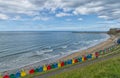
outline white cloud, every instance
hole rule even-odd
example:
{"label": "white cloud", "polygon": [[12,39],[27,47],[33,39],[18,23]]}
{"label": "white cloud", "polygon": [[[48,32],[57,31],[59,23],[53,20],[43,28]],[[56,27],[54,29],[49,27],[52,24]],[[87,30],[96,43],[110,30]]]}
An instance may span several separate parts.
{"label": "white cloud", "polygon": [[0,19],[2,20],[6,20],[10,18],[8,16],[4,14],[0,14]]}
{"label": "white cloud", "polygon": [[56,14],[56,17],[62,17],[67,16],[71,16],[73,14],[65,13],[60,13]]}
{"label": "white cloud", "polygon": [[34,22],[35,20],[39,20],[46,21],[50,19],[49,17],[43,17],[37,16],[33,18]]}
{"label": "white cloud", "polygon": [[100,15],[102,16],[98,16],[99,18],[108,19],[109,19],[109,17],[104,15]]}
{"label": "white cloud", "polygon": [[78,18],[79,21],[82,21],[84,19],[82,18]]}

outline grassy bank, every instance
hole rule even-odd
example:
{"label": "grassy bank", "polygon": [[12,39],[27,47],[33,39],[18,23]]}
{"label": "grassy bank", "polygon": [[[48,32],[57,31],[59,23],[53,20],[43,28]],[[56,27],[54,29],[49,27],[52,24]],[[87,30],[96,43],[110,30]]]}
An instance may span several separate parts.
{"label": "grassy bank", "polygon": [[[111,58],[111,59],[101,62],[96,63],[82,68],[81,67],[67,72],[64,72],[60,74],[50,77],[48,78],[120,78],[120,68],[119,70],[120,66],[120,54],[119,55],[119,56]],[[120,53],[120,48],[119,46],[119,49],[113,51],[116,53]]]}

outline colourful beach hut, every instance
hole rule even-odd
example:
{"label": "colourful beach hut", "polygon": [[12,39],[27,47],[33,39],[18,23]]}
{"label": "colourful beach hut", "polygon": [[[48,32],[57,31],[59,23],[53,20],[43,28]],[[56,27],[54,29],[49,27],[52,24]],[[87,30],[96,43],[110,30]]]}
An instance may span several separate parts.
{"label": "colourful beach hut", "polygon": [[35,73],[39,72],[39,68],[36,68],[35,71]]}
{"label": "colourful beach hut", "polygon": [[97,52],[95,52],[96,59],[97,58],[99,57],[99,53]]}
{"label": "colourful beach hut", "polygon": [[4,75],[3,78],[10,78],[10,76],[8,75]]}
{"label": "colourful beach hut", "polygon": [[27,74],[23,69],[21,72],[21,77],[25,77]]}
{"label": "colourful beach hut", "polygon": [[120,44],[120,39],[118,39],[117,42],[117,44]]}
{"label": "colourful beach hut", "polygon": [[87,59],[91,59],[92,58],[92,54],[88,54],[86,57]]}
{"label": "colourful beach hut", "polygon": [[67,61],[64,61],[64,65],[66,66],[68,64]]}
{"label": "colourful beach hut", "polygon": [[62,67],[61,66],[61,63],[59,61],[58,63],[58,68]]}
{"label": "colourful beach hut", "polygon": [[86,56],[82,56],[82,60],[83,62],[87,60],[87,57]]}
{"label": "colourful beach hut", "polygon": [[43,67],[43,71],[47,71],[47,66],[45,64]]}
{"label": "colourful beach hut", "polygon": [[92,59],[96,58],[95,57],[95,53],[92,53]]}
{"label": "colourful beach hut", "polygon": [[65,66],[64,65],[64,62],[61,62],[61,67]]}
{"label": "colourful beach hut", "polygon": [[74,59],[75,63],[79,62],[78,61],[77,58]]}
{"label": "colourful beach hut", "polygon": [[54,67],[57,68],[58,68],[58,63],[54,63]]}
{"label": "colourful beach hut", "polygon": [[78,60],[78,62],[82,62],[82,57],[80,57],[76,60]]}
{"label": "colourful beach hut", "polygon": [[72,64],[72,60],[70,59],[71,60],[67,60],[67,64]]}
{"label": "colourful beach hut", "polygon": [[47,70],[51,70],[51,65],[47,65]]}
{"label": "colourful beach hut", "polygon": [[10,78],[16,78],[15,75],[16,74],[12,74],[11,73]]}
{"label": "colourful beach hut", "polygon": [[72,64],[75,64],[75,62],[73,58],[72,60]]}
{"label": "colourful beach hut", "polygon": [[54,69],[55,67],[55,65],[53,64],[51,64],[51,69]]}
{"label": "colourful beach hut", "polygon": [[42,66],[38,68],[39,70],[39,72],[43,72],[43,67]]}
{"label": "colourful beach hut", "polygon": [[20,78],[21,77],[21,73],[19,72],[18,71],[15,75],[16,78]]}
{"label": "colourful beach hut", "polygon": [[35,70],[33,68],[29,70],[29,74],[34,74],[35,72]]}

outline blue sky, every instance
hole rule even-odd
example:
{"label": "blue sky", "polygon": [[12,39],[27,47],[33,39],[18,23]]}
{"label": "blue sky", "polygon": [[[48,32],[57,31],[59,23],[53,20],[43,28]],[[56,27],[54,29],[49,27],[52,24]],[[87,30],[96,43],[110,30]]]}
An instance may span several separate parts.
{"label": "blue sky", "polygon": [[66,0],[0,0],[0,31],[74,31],[72,30],[79,31],[106,31],[110,29],[108,28],[114,28],[119,27],[120,29],[120,0],[68,0],[70,1]]}

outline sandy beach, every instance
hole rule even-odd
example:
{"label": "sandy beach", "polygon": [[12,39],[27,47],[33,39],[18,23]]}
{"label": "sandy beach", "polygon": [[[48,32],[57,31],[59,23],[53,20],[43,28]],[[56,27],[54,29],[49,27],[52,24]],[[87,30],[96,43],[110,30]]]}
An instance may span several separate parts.
{"label": "sandy beach", "polygon": [[115,44],[116,40],[117,40],[117,36],[111,35],[110,34],[110,38],[103,42],[94,46],[84,50],[80,51],[74,53],[64,57],[58,60],[58,61],[62,61],[70,59],[84,55],[96,52],[100,50],[104,50],[102,49],[107,48]]}

